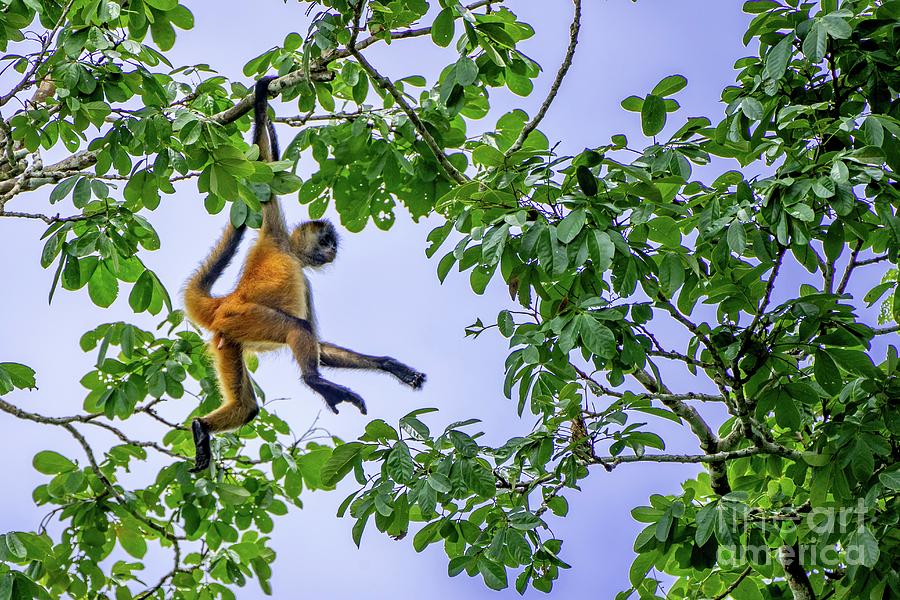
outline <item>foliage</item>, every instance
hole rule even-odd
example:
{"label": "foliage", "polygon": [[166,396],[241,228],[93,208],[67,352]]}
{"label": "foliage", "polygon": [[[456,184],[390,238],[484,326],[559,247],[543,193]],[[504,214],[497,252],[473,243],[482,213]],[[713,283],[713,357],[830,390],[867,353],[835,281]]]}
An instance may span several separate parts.
{"label": "foliage", "polygon": [[[330,489],[352,473],[361,487],[341,504],[358,544],[368,523],[397,539],[412,534],[414,550],[442,541],[450,575],[479,575],[488,587],[549,590],[567,562],[547,519],[568,515],[567,494],[595,472],[633,462],[700,463],[707,468],[674,496],[654,495],[631,515],[647,526],[635,541],[629,594],[645,598],[885,598],[899,595],[898,351],[882,341],[899,328],[870,323],[868,307],[883,302],[882,323],[898,320],[896,268],[861,280],[860,275],[898,262],[900,134],[900,1],[750,1],[743,8],[754,16],[744,39],[759,55],[738,60],[738,82],[723,91],[724,119],[679,118],[676,96],[688,82],[675,74],[621,106],[638,115],[649,146],[637,147],[621,135],[575,156],[558,156],[539,125],[572,61],[580,28],[581,2],[577,0],[567,53],[539,113],[508,112],[483,136],[468,135],[468,122],[488,115],[492,87],[528,95],[540,68],[516,47],[534,31],[498,2],[463,6],[454,1],[395,0],[390,2],[319,1],[310,27],[246,63],[245,76],[279,73],[271,88],[301,113],[278,121],[300,128],[278,164],[261,164],[244,140],[249,90],[199,65],[173,67],[163,54],[194,19],[176,0],[12,0],[3,10],[5,61],[23,76],[0,104],[36,88],[35,98],[1,125],[0,216],[44,219],[49,224],[41,266],[56,265],[51,290],[84,288],[98,307],[111,306],[125,282],[134,311],[167,314],[158,334],[123,323],[103,325],[82,337],[82,349],[97,352],[96,367],[80,381],[87,390],[83,414],[60,418],[30,413],[0,399],[0,411],[67,430],[85,450],[87,466],[48,449],[34,457],[34,467],[51,478],[33,496],[63,521],[62,533],[8,532],[0,545],[0,589],[22,596],[229,597],[252,576],[267,590],[274,554],[266,543],[274,521],[305,489]],[[265,410],[251,426],[218,439],[211,476],[191,477],[184,459],[169,463],[143,488],[126,487],[120,475],[151,450],[171,458],[188,458],[192,444],[187,429],[155,412],[163,402],[196,393],[199,415],[217,404],[219,395],[199,337],[173,309],[164,282],[144,267],[139,255],[160,245],[147,216],[185,179],[195,179],[210,214],[229,208],[232,223],[258,225],[261,197],[295,194],[316,218],[332,203],[346,229],[391,228],[398,203],[415,218],[436,213],[445,221],[429,235],[429,257],[451,242],[436,268],[442,281],[456,265],[479,294],[501,278],[515,304],[487,325],[480,319],[466,331],[476,337],[493,328],[510,341],[504,393],[537,424],[497,448],[480,443],[473,418],[432,434],[420,408],[393,425],[375,419],[358,441],[318,443],[316,428],[294,439],[287,424]],[[421,36],[458,53],[431,83],[418,73],[389,81],[363,54],[370,45]],[[81,211],[68,217],[12,212],[6,207],[18,194],[54,183],[48,202]],[[155,585],[137,582],[148,540],[170,550],[174,565]],[[668,454],[654,418],[685,425],[697,438],[698,454]],[[160,442],[130,439],[115,421],[141,417],[160,421],[171,430]],[[17,363],[0,363],[0,395],[35,386],[34,372]],[[113,432],[123,443],[98,455],[80,430],[94,426]],[[37,51],[27,52],[25,32],[35,18],[44,30]],[[39,154],[62,144],[72,155],[46,166]],[[307,154],[315,160],[315,172],[301,179],[295,166]],[[133,558],[97,566],[118,547]],[[717,407],[730,415],[720,428],[708,424]],[[661,334],[675,325],[684,331],[682,341]],[[675,578],[666,590],[651,572]]]}

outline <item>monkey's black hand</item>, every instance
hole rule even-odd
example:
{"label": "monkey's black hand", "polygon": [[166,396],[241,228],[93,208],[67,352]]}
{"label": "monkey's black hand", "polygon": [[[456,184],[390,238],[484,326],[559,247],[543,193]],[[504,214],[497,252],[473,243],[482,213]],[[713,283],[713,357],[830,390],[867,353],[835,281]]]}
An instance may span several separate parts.
{"label": "monkey's black hand", "polygon": [[192,430],[195,446],[195,465],[190,471],[195,473],[206,470],[209,466],[211,459],[210,436],[207,426],[199,419],[195,419],[192,423]]}
{"label": "monkey's black hand", "polygon": [[328,407],[334,414],[338,414],[337,405],[343,402],[349,403],[357,407],[363,415],[367,414],[365,403],[361,396],[351,390],[350,389],[319,377],[309,377],[304,380],[310,387],[324,398]]}
{"label": "monkey's black hand", "polygon": [[391,357],[387,357],[384,361],[383,369],[393,375],[403,383],[417,390],[421,388],[426,380],[426,375],[413,369],[401,362]]}

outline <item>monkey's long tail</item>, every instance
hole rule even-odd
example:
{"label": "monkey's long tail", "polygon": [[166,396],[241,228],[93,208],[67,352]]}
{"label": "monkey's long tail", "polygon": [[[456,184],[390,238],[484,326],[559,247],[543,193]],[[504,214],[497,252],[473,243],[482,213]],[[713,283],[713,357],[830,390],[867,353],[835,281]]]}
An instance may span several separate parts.
{"label": "monkey's long tail", "polygon": [[195,323],[210,330],[216,311],[221,303],[222,299],[211,295],[211,288],[227,267],[236,253],[246,229],[244,225],[236,228],[229,223],[223,232],[217,244],[188,281],[185,288],[184,297],[186,311],[190,319]]}
{"label": "monkey's long tail", "polygon": [[[229,222],[218,243],[187,283],[184,294],[185,306],[188,315],[194,323],[210,330],[217,309],[223,300],[211,295],[211,288],[227,267],[235,255],[245,231],[245,225],[235,229]],[[259,79],[255,85],[253,142],[259,146],[261,151],[260,160],[267,161],[278,160],[279,151],[273,125],[268,117],[268,85],[275,77],[269,76]]]}
{"label": "monkey's long tail", "polygon": [[260,147],[260,160],[270,162],[279,160],[279,149],[273,125],[267,114],[268,102],[268,88],[271,81],[278,77],[272,76],[266,76],[259,79],[255,85],[254,94],[254,127],[252,137],[253,142]]}

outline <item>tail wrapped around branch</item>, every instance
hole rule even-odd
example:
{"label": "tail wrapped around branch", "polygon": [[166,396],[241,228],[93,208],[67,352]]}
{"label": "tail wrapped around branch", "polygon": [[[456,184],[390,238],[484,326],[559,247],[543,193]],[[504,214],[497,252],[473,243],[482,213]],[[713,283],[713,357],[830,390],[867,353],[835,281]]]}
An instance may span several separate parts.
{"label": "tail wrapped around branch", "polygon": [[[208,329],[211,324],[222,299],[211,295],[211,289],[235,256],[246,229],[245,225],[235,228],[230,222],[224,230],[217,244],[190,279],[186,286],[184,296],[186,311],[193,322]],[[268,102],[268,85],[276,77],[263,77],[255,84],[253,143],[257,144],[260,150],[259,160],[269,162],[278,160],[279,151],[274,127],[267,114]],[[283,221],[277,199],[273,198],[264,207],[264,230],[275,228],[279,231],[284,230]]]}

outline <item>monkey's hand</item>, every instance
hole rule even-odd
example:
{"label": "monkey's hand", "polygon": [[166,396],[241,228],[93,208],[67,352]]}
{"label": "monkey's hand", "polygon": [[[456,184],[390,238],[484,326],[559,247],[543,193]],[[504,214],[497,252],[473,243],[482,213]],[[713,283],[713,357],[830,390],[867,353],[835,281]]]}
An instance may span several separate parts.
{"label": "monkey's hand", "polygon": [[195,419],[192,423],[192,430],[195,446],[195,465],[190,471],[195,473],[206,470],[209,466],[211,459],[210,436],[208,427],[199,419]]}
{"label": "monkey's hand", "polygon": [[400,381],[416,390],[421,389],[426,380],[426,374],[417,371],[401,362],[391,357],[385,357],[382,369],[395,376]]}
{"label": "monkey's hand", "polygon": [[359,409],[362,414],[367,414],[365,403],[361,396],[347,388],[327,380],[319,376],[304,377],[305,383],[322,396],[331,412],[338,414],[337,405],[343,402],[346,402],[355,406]]}

